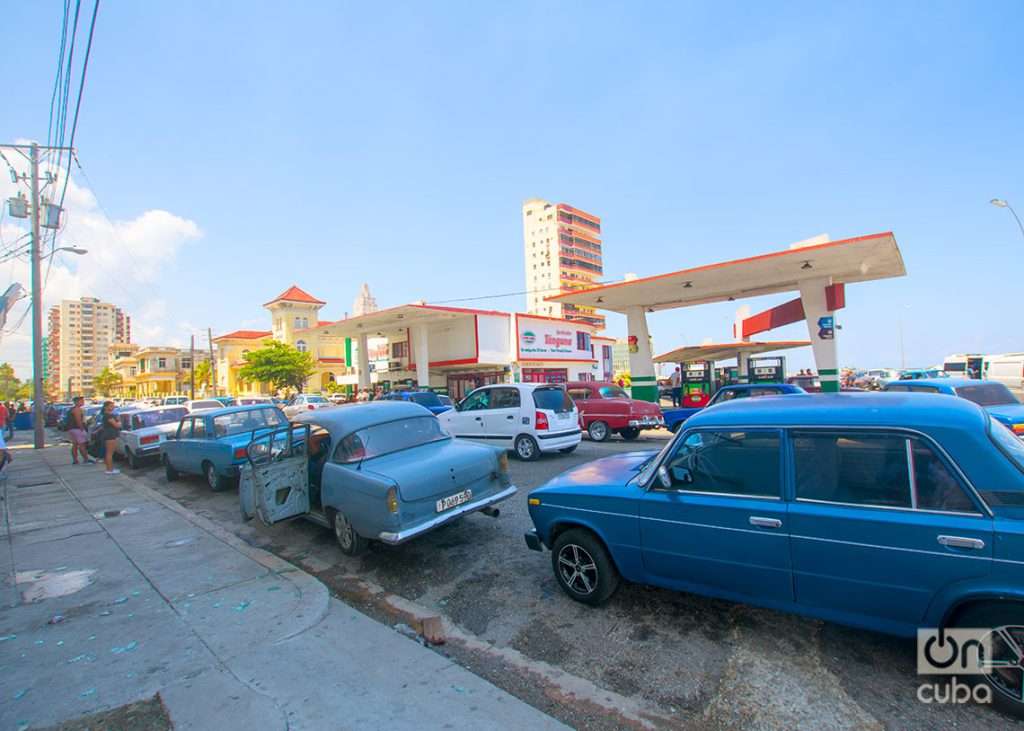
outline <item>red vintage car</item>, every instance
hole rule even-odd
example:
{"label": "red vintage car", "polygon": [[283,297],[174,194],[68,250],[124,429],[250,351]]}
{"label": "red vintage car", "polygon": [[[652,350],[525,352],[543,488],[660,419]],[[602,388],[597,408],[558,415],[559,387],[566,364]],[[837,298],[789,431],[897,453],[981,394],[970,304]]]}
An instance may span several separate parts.
{"label": "red vintage car", "polygon": [[566,383],[567,391],[577,405],[580,416],[581,426],[593,441],[605,441],[615,432],[626,440],[636,439],[643,428],[658,428],[664,426],[664,418],[660,408],[654,403],[633,399],[620,387],[612,383],[583,381]]}

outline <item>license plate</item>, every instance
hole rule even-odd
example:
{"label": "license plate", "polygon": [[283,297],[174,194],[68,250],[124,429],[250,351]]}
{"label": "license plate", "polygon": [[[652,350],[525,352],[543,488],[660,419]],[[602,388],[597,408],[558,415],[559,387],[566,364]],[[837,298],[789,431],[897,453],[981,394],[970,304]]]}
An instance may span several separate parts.
{"label": "license plate", "polygon": [[472,490],[466,490],[443,498],[436,501],[436,512],[442,512],[456,506],[469,502],[472,498]]}

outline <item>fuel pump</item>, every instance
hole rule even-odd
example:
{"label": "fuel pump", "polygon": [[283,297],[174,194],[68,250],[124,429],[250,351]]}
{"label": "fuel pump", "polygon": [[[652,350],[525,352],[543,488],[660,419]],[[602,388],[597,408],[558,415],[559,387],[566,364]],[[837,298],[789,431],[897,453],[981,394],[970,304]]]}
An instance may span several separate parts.
{"label": "fuel pump", "polygon": [[749,382],[754,383],[783,383],[785,379],[785,356],[764,356],[762,357],[752,357],[748,359],[748,366]]}
{"label": "fuel pump", "polygon": [[714,390],[713,375],[713,363],[702,361],[685,363],[682,369],[682,392],[683,400],[682,407],[704,407],[710,399]]}

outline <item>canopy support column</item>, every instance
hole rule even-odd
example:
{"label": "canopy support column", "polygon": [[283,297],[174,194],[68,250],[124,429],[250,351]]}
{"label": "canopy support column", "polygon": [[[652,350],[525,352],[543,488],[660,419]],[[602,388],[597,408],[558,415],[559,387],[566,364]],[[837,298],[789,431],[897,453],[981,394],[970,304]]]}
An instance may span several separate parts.
{"label": "canopy support column", "polygon": [[839,392],[837,345],[835,337],[834,312],[829,309],[826,289],[833,283],[830,276],[799,281],[799,287],[809,335],[815,359],[817,372],[820,379],[822,393]]}
{"label": "canopy support column", "polygon": [[650,344],[650,340],[644,308],[638,306],[626,309],[630,373],[631,373],[631,394],[633,398],[658,403],[658,390]]}
{"label": "canopy support column", "polygon": [[358,337],[357,367],[358,385],[360,390],[365,390],[370,388],[370,377],[368,351],[368,338],[366,333],[360,333]]}
{"label": "canopy support column", "polygon": [[427,389],[429,386],[429,360],[428,333],[426,325],[418,325],[411,329],[411,333],[413,342],[413,356],[415,360],[417,385],[419,389]]}
{"label": "canopy support column", "polygon": [[743,351],[738,351],[737,356],[738,365],[737,372],[737,378],[739,383],[744,384],[750,382],[749,373],[749,363],[750,353]]}

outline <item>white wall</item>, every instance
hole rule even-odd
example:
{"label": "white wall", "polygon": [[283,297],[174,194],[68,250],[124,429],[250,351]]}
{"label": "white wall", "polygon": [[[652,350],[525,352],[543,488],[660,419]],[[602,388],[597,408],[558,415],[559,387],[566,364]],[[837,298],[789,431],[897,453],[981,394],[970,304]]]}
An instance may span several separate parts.
{"label": "white wall", "polygon": [[511,362],[515,357],[512,347],[510,331],[510,317],[498,315],[477,315],[477,330],[479,338],[479,361],[483,363],[493,363],[506,364]]}

